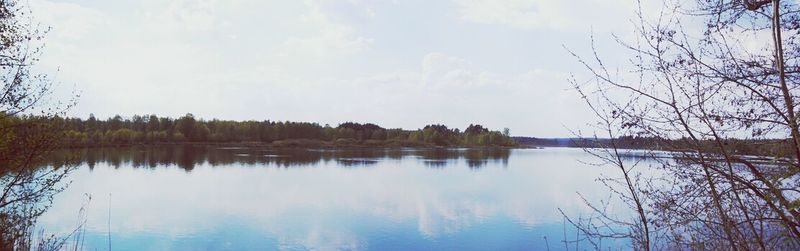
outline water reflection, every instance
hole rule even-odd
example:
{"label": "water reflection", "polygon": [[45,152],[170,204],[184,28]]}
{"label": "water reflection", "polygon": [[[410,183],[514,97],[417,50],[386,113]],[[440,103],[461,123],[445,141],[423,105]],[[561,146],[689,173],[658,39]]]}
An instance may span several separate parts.
{"label": "water reflection", "polygon": [[[500,163],[507,165],[510,153],[509,149],[501,148],[479,149],[421,149],[399,148],[373,149],[313,149],[242,147],[197,146],[186,145],[182,146],[143,146],[112,148],[98,148],[63,151],[55,153],[51,160],[55,163],[63,163],[67,156],[71,156],[70,160],[78,164],[86,164],[92,169],[99,163],[107,164],[116,168],[125,165],[129,165],[138,168],[155,168],[161,166],[176,166],[189,172],[193,170],[195,166],[207,163],[212,166],[230,165],[235,163],[253,165],[273,165],[283,167],[292,167],[315,166],[322,162],[335,161],[345,167],[368,166],[376,164],[381,159],[397,160],[408,157],[413,157],[421,159],[434,168],[444,167],[449,163],[454,163],[462,160],[466,161],[469,168],[478,169],[491,162]],[[73,156],[84,156],[77,159]]]}
{"label": "water reflection", "polygon": [[[340,250],[512,250],[561,249],[565,228],[557,208],[563,208],[570,216],[588,212],[575,192],[580,191],[588,198],[603,198],[607,196],[594,180],[601,172],[599,168],[579,163],[591,157],[576,149],[515,150],[435,149],[319,150],[209,147],[99,149],[84,151],[83,167],[72,174],[73,184],[56,199],[50,211],[40,219],[40,226],[50,232],[69,232],[74,224],[74,215],[84,193],[92,194],[94,199],[88,210],[86,250],[106,250],[109,219],[107,212],[111,211],[110,228],[114,250]],[[566,228],[568,236],[575,237],[575,231]],[[603,240],[609,247],[618,247]]]}

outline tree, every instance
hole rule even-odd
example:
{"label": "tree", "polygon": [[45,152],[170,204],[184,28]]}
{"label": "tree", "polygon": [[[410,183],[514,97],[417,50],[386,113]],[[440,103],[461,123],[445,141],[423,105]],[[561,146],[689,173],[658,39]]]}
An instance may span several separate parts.
{"label": "tree", "polygon": [[[59,116],[52,117],[49,124],[56,125],[64,125],[61,131],[71,135],[70,139],[60,141],[68,147],[101,146],[108,145],[116,146],[134,144],[154,144],[158,142],[254,142],[270,142],[289,139],[312,139],[328,141],[336,141],[340,139],[390,141],[420,141],[438,145],[453,145],[476,146],[480,145],[511,146],[515,144],[509,135],[503,135],[499,132],[490,130],[479,125],[470,125],[464,133],[457,129],[450,129],[443,125],[431,125],[419,130],[418,137],[411,138],[413,132],[400,129],[386,129],[371,123],[364,124],[347,122],[333,128],[328,125],[322,126],[316,123],[300,122],[244,121],[226,121],[215,119],[208,121],[196,118],[190,113],[175,120],[171,118],[152,115],[133,115],[131,119],[124,119],[121,115],[117,115],[104,121],[98,121],[92,114],[86,121],[79,118],[63,118]],[[21,122],[40,118],[36,116],[18,117]],[[482,141],[478,140],[483,136],[486,140]]]}
{"label": "tree", "polygon": [[196,121],[192,113],[188,113],[179,119],[176,123],[177,129],[188,141],[195,140]]}
{"label": "tree", "polygon": [[147,120],[147,131],[150,132],[154,132],[159,131],[160,127],[159,118],[155,115],[150,115],[148,119]]}
{"label": "tree", "polygon": [[[637,215],[630,220],[622,220],[608,215],[601,207],[591,206],[600,217],[594,219],[630,230],[625,232],[598,228],[598,222],[574,220],[583,233],[593,238],[614,237],[631,238],[639,249],[666,249],[795,250],[800,248],[800,192],[797,181],[800,177],[800,136],[796,112],[800,78],[800,9],[795,1],[771,1],[737,0],[723,1],[697,0],[692,3],[674,1],[651,19],[640,11],[636,23],[637,41],[627,43],[621,38],[614,38],[632,53],[630,74],[615,73],[597,51],[588,59],[575,55],[593,77],[589,82],[572,79],[573,83],[598,117],[598,130],[612,142],[591,151],[607,164],[618,167],[619,177],[604,180]],[[634,169],[635,163],[626,162],[614,139],[625,136],[646,137],[674,158],[654,158],[655,164],[648,166],[663,175],[643,177]],[[733,148],[739,137],[757,143],[778,139],[779,147],[754,146],[770,161],[761,161]],[[759,49],[753,49],[754,42],[760,43]]]}
{"label": "tree", "polygon": [[144,117],[138,115],[134,115],[131,120],[132,124],[131,128],[129,129],[132,129],[136,131],[145,131],[147,127],[147,125]]}
{"label": "tree", "polygon": [[471,135],[475,135],[489,132],[489,130],[481,125],[477,124],[473,125],[474,124],[470,124],[464,131],[464,133]]}
{"label": "tree", "polygon": [[107,128],[113,131],[121,129],[123,126],[123,122],[124,122],[121,116],[120,115],[116,115],[113,117],[108,119],[107,123],[109,127]]}
{"label": "tree", "polygon": [[90,113],[89,117],[86,122],[87,127],[89,131],[92,131],[97,129],[97,120],[94,115],[93,113]]}
{"label": "tree", "polygon": [[[204,124],[203,124],[197,123],[199,124],[195,124],[195,128],[193,130],[194,136],[193,134],[194,140],[201,141],[206,141],[211,133],[210,134],[210,129]],[[258,138],[257,136],[253,138]]]}
{"label": "tree", "polygon": [[[36,74],[30,70],[40,56],[41,42],[45,31],[30,23],[30,13],[25,3],[7,0],[0,0],[0,87],[0,145],[0,250],[19,250],[31,248],[31,232],[37,218],[47,209],[53,196],[64,188],[61,181],[71,170],[73,166],[51,167],[40,168],[43,156],[61,143],[64,134],[65,122],[56,117],[74,104],[74,99],[56,105],[47,105],[44,101],[52,91],[52,81],[44,74]],[[40,114],[37,116],[26,115],[33,113]]]}

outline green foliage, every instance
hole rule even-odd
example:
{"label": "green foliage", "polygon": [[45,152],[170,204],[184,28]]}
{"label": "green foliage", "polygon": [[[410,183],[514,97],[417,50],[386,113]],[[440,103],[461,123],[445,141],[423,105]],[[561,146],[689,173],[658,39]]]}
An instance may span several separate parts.
{"label": "green foliage", "polygon": [[195,126],[196,121],[191,113],[190,113],[180,118],[178,121],[176,126],[179,132],[185,136],[189,139],[194,139],[196,138],[195,134],[196,128],[196,124]]}
{"label": "green foliage", "polygon": [[[252,142],[270,143],[276,141],[304,139],[337,142],[387,141],[442,146],[515,146],[516,142],[507,134],[487,129],[480,125],[470,125],[463,133],[458,129],[451,129],[444,125],[433,124],[417,130],[387,129],[374,124],[363,124],[348,122],[332,127],[328,125],[322,126],[316,123],[298,122],[252,121],[206,120],[198,119],[191,113],[176,119],[152,115],[134,116],[128,119],[118,115],[105,120],[97,119],[93,114],[86,120],[75,118],[55,118],[59,125],[63,125],[64,136],[61,143],[67,146],[94,146],[191,142],[212,142],[219,143]],[[14,117],[13,119],[26,120],[34,118]],[[3,134],[9,138],[13,134]]]}

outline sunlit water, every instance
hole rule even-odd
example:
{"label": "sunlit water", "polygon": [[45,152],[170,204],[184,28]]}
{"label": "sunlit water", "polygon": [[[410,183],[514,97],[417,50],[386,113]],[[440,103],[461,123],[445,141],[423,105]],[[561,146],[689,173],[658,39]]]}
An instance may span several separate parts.
{"label": "sunlit water", "polygon": [[[273,150],[261,148],[231,148],[208,146],[194,147],[127,148],[83,151],[82,164],[68,177],[72,182],[67,189],[56,197],[50,210],[39,219],[38,228],[50,233],[69,233],[77,227],[79,209],[85,205],[87,213],[82,248],[88,250],[145,250],[499,250],[593,249],[585,243],[571,243],[577,238],[575,230],[565,221],[558,208],[573,216],[589,213],[577,192],[591,199],[608,198],[608,191],[595,180],[599,174],[615,170],[584,164],[592,158],[578,149],[559,148],[504,150],[472,150],[460,149],[438,150],[387,149],[381,150]],[[626,249],[626,241],[603,242],[603,248]],[[91,195],[91,201],[86,204],[86,194]]]}

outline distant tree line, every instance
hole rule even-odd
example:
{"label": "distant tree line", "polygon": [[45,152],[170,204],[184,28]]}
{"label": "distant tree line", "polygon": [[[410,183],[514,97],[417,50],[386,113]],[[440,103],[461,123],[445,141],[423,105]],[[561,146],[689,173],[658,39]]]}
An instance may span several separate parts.
{"label": "distant tree line", "polygon": [[650,137],[626,136],[620,136],[612,140],[608,138],[546,138],[524,137],[513,137],[514,141],[521,146],[534,147],[567,147],[590,148],[603,148],[614,147],[621,149],[641,149],[671,151],[687,149],[694,145],[704,146],[709,148],[716,144],[721,144],[727,148],[731,153],[761,156],[770,156],[784,152],[791,147],[791,139],[748,139],[728,138],[717,141],[711,140],[705,140],[693,141],[687,138],[669,139]]}
{"label": "distant tree line", "polygon": [[[437,124],[429,125],[417,130],[387,129],[371,123],[364,124],[349,122],[343,123],[335,127],[306,122],[258,121],[205,120],[197,118],[190,113],[178,118],[160,117],[155,115],[135,116],[126,119],[119,115],[105,119],[99,119],[90,114],[89,119],[53,117],[50,124],[63,128],[63,145],[68,147],[171,143],[192,142],[234,143],[239,142],[259,142],[268,143],[279,141],[302,139],[325,141],[358,143],[364,141],[393,141],[442,146],[513,146],[517,143],[511,138],[507,129],[502,132],[490,130],[480,125],[469,125],[464,131]],[[27,120],[40,119],[34,116],[20,116],[16,118],[20,124]]]}

